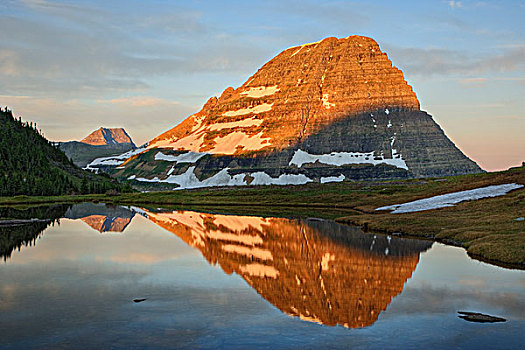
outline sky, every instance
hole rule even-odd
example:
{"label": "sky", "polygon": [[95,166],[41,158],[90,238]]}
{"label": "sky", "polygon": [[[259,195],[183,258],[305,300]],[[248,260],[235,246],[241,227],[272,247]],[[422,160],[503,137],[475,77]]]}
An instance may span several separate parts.
{"label": "sky", "polygon": [[47,138],[57,141],[79,140],[100,127],[124,127],[138,145],[144,143],[198,111],[207,100],[230,86],[235,88],[241,85],[266,62],[287,48],[329,37],[368,36],[376,40],[413,88],[424,110],[430,114],[462,151],[486,170],[500,170],[519,165],[525,158],[525,1],[432,1],[322,1],[300,0],[258,1],[177,1],[101,0],[79,1],[29,0],[0,0],[0,106],[7,106],[24,119],[36,122]]}

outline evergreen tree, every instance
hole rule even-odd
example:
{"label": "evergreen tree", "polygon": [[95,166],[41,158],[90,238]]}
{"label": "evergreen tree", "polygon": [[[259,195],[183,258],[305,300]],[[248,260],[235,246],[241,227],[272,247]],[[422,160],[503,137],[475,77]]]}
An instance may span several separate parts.
{"label": "evergreen tree", "polygon": [[55,145],[43,137],[42,133],[37,128],[36,123],[23,122],[21,117],[15,118],[10,110],[6,108],[0,111],[0,196],[27,195],[57,195],[79,193],[102,193],[110,189],[121,191],[122,185],[113,180],[85,171],[75,166],[67,156]]}

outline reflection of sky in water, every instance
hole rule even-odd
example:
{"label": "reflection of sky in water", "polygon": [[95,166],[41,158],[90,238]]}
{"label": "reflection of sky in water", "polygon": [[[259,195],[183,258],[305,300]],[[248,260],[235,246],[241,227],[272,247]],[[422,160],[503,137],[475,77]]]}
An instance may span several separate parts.
{"label": "reflection of sky in water", "polygon": [[[219,266],[210,266],[202,257],[201,252],[185,244],[182,240],[137,214],[123,233],[98,233],[82,222],[63,219],[60,226],[50,227],[38,241],[36,247],[24,247],[0,267],[0,340],[3,346],[20,348],[45,347],[95,347],[104,345],[123,348],[226,347],[232,348],[259,347],[286,348],[351,347],[376,348],[461,347],[465,348],[516,347],[523,341],[522,331],[525,324],[525,272],[503,269],[468,259],[463,250],[436,244],[421,256],[419,264],[400,295],[396,296],[374,325],[361,329],[322,326],[287,316],[261,297],[237,274],[226,275]],[[457,318],[457,310],[478,311],[505,317],[510,321],[499,324],[473,324]],[[149,299],[136,305],[131,300],[141,296]]]}

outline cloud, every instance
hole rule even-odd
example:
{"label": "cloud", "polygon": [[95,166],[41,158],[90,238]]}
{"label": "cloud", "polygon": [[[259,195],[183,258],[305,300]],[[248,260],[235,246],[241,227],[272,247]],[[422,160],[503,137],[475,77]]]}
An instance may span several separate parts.
{"label": "cloud", "polygon": [[502,44],[494,46],[496,49],[500,49],[502,48],[506,49],[511,48],[525,48],[525,43],[514,43],[510,44]]}
{"label": "cloud", "polygon": [[485,83],[490,81],[493,82],[516,82],[521,84],[525,84],[525,77],[498,77],[492,78],[478,77],[474,77],[472,78],[462,78],[458,80],[459,84],[467,86],[480,86],[485,85]]}
{"label": "cloud", "polygon": [[106,15],[109,13],[101,9],[96,9],[86,5],[82,5],[52,1],[44,0],[21,0],[21,4],[25,7],[34,11],[35,12],[46,13],[63,19],[72,20],[83,22],[89,21],[93,19],[100,20],[102,16]]}
{"label": "cloud", "polygon": [[98,129],[102,125],[114,127],[124,127],[130,134],[137,145],[144,143],[162,132],[171,128],[189,115],[196,112],[201,108],[163,99],[151,99],[147,96],[142,96],[127,98],[115,98],[113,104],[110,99],[92,100],[54,98],[18,95],[2,95],[0,97],[0,106],[9,106],[17,117],[21,116],[23,120],[36,122],[50,140],[59,141],[82,140],[90,131]]}
{"label": "cloud", "polygon": [[230,35],[201,24],[200,13],[190,10],[182,10],[167,14],[154,12],[141,16],[136,12],[118,14],[71,5],[42,1],[31,1],[26,4],[33,10],[41,12],[38,16],[21,15],[17,12],[0,17],[0,77],[3,83],[0,89],[0,94],[24,94],[40,96],[62,96],[66,98],[99,98],[131,91],[145,91],[151,88],[154,79],[184,75],[236,74],[247,75],[273,51],[247,36]]}
{"label": "cloud", "polygon": [[388,45],[384,45],[389,53],[394,62],[403,62],[399,65],[406,74],[422,76],[443,75],[461,74],[468,75],[483,73],[508,72],[512,72],[516,71],[525,65],[525,47],[521,47],[509,49],[503,49],[497,54],[481,56],[464,51],[438,48],[428,48],[424,49],[416,48],[405,48]]}
{"label": "cloud", "polygon": [[287,1],[281,2],[279,1],[277,6],[282,9],[286,13],[306,18],[316,22],[323,21],[333,24],[340,24],[347,27],[350,22],[355,27],[361,27],[370,21],[370,17],[357,10],[357,8],[364,8],[364,3],[359,6],[346,6],[345,2],[333,1],[315,2],[307,1]]}
{"label": "cloud", "polygon": [[462,2],[460,1],[448,1],[448,4],[450,8],[455,9],[462,8],[463,6]]}
{"label": "cloud", "polygon": [[525,120],[525,115],[500,115],[496,116],[497,119],[510,120]]}
{"label": "cloud", "polygon": [[459,82],[460,84],[467,85],[477,85],[484,84],[488,80],[487,78],[477,77],[475,78],[468,78],[460,79]]}
{"label": "cloud", "polygon": [[0,74],[7,76],[17,76],[21,73],[19,68],[17,65],[17,60],[16,53],[12,51],[8,50],[0,50]]}
{"label": "cloud", "polygon": [[118,105],[124,104],[125,105],[129,105],[135,107],[145,107],[165,105],[177,105],[180,103],[176,101],[170,101],[159,98],[148,96],[134,96],[132,97],[123,98],[119,98],[108,100],[99,100],[96,102],[103,103],[110,103]]}

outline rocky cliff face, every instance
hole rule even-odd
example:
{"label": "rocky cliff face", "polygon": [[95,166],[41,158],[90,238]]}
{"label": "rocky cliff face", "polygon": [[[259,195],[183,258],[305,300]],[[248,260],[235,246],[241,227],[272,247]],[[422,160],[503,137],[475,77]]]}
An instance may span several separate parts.
{"label": "rocky cliff face", "polygon": [[328,38],[316,43],[307,44],[287,49],[266,64],[240,87],[226,89],[219,98],[212,97],[201,110],[175,127],[150,141],[145,151],[130,158],[114,172],[116,176],[135,180],[137,184],[162,184],[176,188],[189,188],[215,186],[277,184],[301,184],[314,181],[319,182],[440,176],[481,172],[480,168],[463,154],[446,136],[430,115],[420,110],[418,100],[399,69],[395,68],[373,39],[359,36],[352,36],[342,39]]}
{"label": "rocky cliff face", "polygon": [[365,327],[373,324],[395,296],[402,292],[404,284],[411,276],[417,265],[420,253],[431,246],[431,242],[408,240],[378,235],[365,234],[357,228],[339,225],[329,221],[294,220],[278,218],[218,215],[185,211],[156,213],[144,210],[143,214],[160,226],[174,233],[190,245],[200,250],[210,264],[218,264],[227,274],[234,273],[239,275],[264,298],[288,315],[311,321],[333,326],[338,325],[353,328]]}
{"label": "rocky cliff face", "polygon": [[81,142],[91,145],[99,146],[103,145],[122,144],[131,144],[134,148],[135,145],[130,137],[123,128],[104,128],[102,127],[94,131],[82,140]]}

